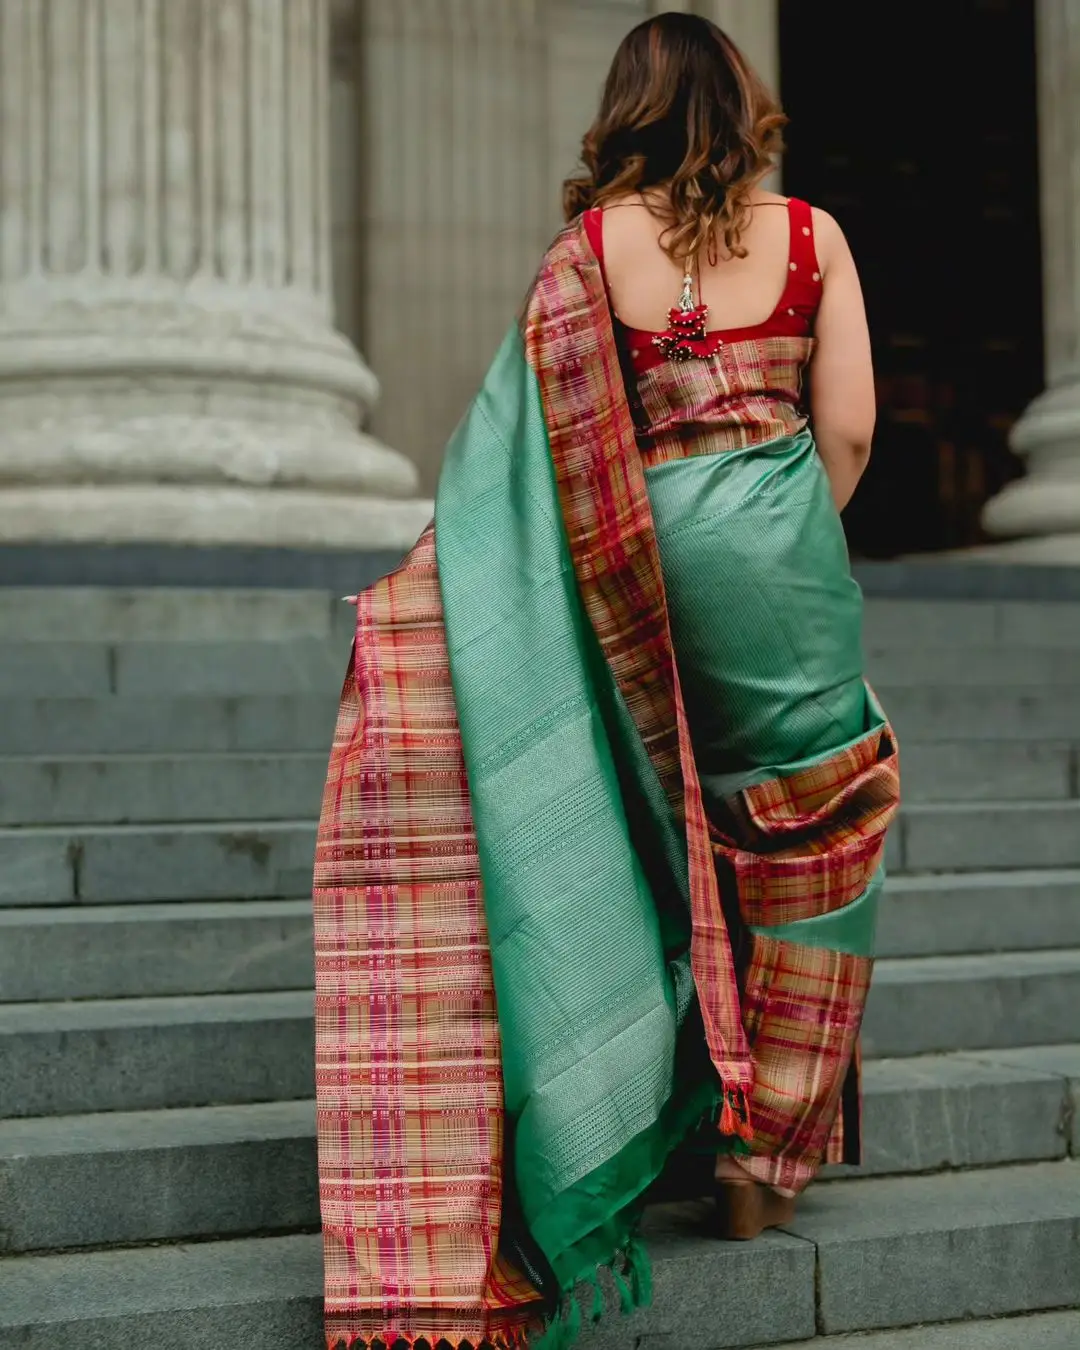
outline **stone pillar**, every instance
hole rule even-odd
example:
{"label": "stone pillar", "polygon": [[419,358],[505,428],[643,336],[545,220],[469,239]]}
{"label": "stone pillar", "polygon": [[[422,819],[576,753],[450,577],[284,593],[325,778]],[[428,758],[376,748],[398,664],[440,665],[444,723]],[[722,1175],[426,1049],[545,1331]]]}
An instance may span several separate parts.
{"label": "stone pillar", "polygon": [[1075,0],[1036,0],[1037,42],[1046,368],[1046,390],[1030,406],[1012,431],[1011,448],[1028,459],[1028,476],[1013,483],[987,504],[983,518],[986,529],[996,536],[1027,536],[993,548],[994,555],[1048,563],[1080,563],[1080,9]]}
{"label": "stone pillar", "polygon": [[359,431],[359,417],[376,400],[377,383],[352,346],[332,329],[328,158],[329,0],[3,0],[0,4],[0,492],[0,542],[97,541],[389,548],[414,538],[429,509],[412,499],[416,473],[409,461]]}
{"label": "stone pillar", "polygon": [[503,335],[521,307],[528,286],[559,221],[558,202],[550,198],[547,47],[542,0],[362,0],[360,36],[360,87],[367,152],[363,200],[366,217],[361,256],[361,328],[364,346],[384,382],[384,396],[373,425],[418,464],[426,487],[434,486],[444,445],[473,395]]}

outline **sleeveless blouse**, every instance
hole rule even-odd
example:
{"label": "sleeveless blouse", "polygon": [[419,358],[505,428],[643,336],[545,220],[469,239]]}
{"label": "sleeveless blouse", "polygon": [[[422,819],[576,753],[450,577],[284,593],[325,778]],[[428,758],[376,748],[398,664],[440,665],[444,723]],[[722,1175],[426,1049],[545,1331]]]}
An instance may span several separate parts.
{"label": "sleeveless blouse", "polygon": [[[805,427],[808,417],[803,395],[803,378],[814,348],[813,325],[821,300],[822,282],[814,245],[812,214],[809,204],[794,197],[788,201],[789,255],[787,283],[771,315],[761,324],[706,332],[705,338],[689,344],[694,350],[690,359],[675,360],[665,356],[654,341],[664,334],[631,328],[620,321],[612,305],[612,316],[645,467],[691,456],[748,447],[796,434]],[[584,213],[584,225],[589,243],[604,273],[602,207]]]}

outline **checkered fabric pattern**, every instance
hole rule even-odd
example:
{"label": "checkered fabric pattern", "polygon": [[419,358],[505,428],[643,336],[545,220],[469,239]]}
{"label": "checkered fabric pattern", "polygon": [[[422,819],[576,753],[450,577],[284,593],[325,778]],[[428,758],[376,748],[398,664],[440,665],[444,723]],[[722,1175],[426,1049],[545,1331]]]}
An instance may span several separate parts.
{"label": "checkered fabric pattern", "polygon": [[890,729],[875,730],[847,748],[790,775],[745,788],[732,804],[733,811],[726,821],[714,821],[714,848],[732,866],[737,882],[741,914],[748,925],[774,926],[822,916],[852,902],[864,893],[882,860],[886,831],[895,816],[899,797],[898,756]]}
{"label": "checkered fabric pattern", "polygon": [[873,964],[872,959],[755,934],[751,959],[745,981],[743,1008],[747,1031],[754,1047],[755,1083],[751,1106],[755,1131],[751,1157],[739,1159],[754,1178],[798,1193],[812,1180],[822,1162],[858,1161],[859,1114],[857,1045]]}
{"label": "checkered fabric pattern", "polygon": [[503,1098],[500,1044],[475,839],[445,646],[433,533],[429,528],[400,569],[359,596],[354,658],[345,683],[326,786],[315,868],[316,1054],[320,1183],[324,1239],[327,1345],[427,1339],[517,1345],[537,1310],[537,1291],[497,1253],[503,1185]]}
{"label": "checkered fabric pattern", "polygon": [[641,438],[642,457],[645,468],[691,455],[746,448],[797,434],[807,423],[801,383],[815,344],[810,337],[782,336],[726,342],[712,355],[695,361],[668,362],[639,373],[636,378],[637,394],[647,431]]}
{"label": "checkered fabric pattern", "polygon": [[732,878],[744,923],[755,928],[743,982],[742,1013],[754,1055],[755,1079],[751,1102],[754,1136],[748,1168],[758,1180],[798,1192],[812,1180],[822,1162],[858,1161],[861,1148],[858,1039],[873,967],[872,959],[773,938],[759,930],[834,913],[864,895],[882,862],[886,831],[896,814],[899,798],[899,754],[888,726],[867,734],[853,745],[795,773],[742,790],[723,821],[714,822],[713,844],[719,870]]}
{"label": "checkered fabric pattern", "polygon": [[564,520],[583,603],[634,722],[679,820],[685,822],[689,862],[692,923],[691,964],[711,1057],[736,1110],[724,1123],[748,1137],[747,1100],[754,1074],[741,1018],[736,973],[711,852],[709,831],[674,658],[659,556],[642,460],[627,399],[601,270],[580,224],[574,223],[559,235],[535,284],[524,325],[527,356],[539,379]]}

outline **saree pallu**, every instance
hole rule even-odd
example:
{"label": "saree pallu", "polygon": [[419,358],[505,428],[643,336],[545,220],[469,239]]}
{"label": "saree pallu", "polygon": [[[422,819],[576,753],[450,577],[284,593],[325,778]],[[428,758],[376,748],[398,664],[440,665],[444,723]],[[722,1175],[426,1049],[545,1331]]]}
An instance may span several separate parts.
{"label": "saree pallu", "polygon": [[[426,1340],[517,1345],[546,1324],[548,1343],[563,1344],[604,1307],[596,1272],[611,1268],[624,1310],[649,1299],[649,1264],[637,1233],[645,1192],[683,1142],[706,1135],[767,1181],[800,1190],[823,1159],[852,1158],[858,1139],[857,1035],[870,974],[873,919],[886,828],[898,801],[892,734],[857,672],[858,603],[825,480],[809,437],[644,469],[637,446],[599,268],[576,224],[549,250],[526,307],[448,449],[432,527],[397,571],[358,597],[356,641],[341,703],[319,831],[315,874],[317,1094],[328,1344]],[[790,603],[782,652],[768,623],[789,583],[811,603]],[[585,1280],[595,1287],[586,1309],[573,1292]],[[762,530],[780,521],[786,546]]]}

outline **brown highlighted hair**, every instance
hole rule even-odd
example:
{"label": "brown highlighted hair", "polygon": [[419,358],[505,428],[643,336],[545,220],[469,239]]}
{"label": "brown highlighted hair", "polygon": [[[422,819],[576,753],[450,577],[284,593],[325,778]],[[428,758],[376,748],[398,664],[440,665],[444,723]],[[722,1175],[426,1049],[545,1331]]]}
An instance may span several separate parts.
{"label": "brown highlighted hair", "polygon": [[[781,131],[787,120],[778,103],[730,38],[714,23],[693,14],[668,12],[636,26],[619,45],[607,78],[598,114],[582,143],[583,173],[565,181],[562,200],[567,221],[585,210],[637,192],[668,225],[660,241],[670,256],[680,263],[703,248],[711,251],[721,240],[728,253],[741,257],[747,253],[739,241],[748,219],[751,190],[773,169],[772,157],[782,149]],[[657,188],[665,194],[663,204],[656,202]]]}

